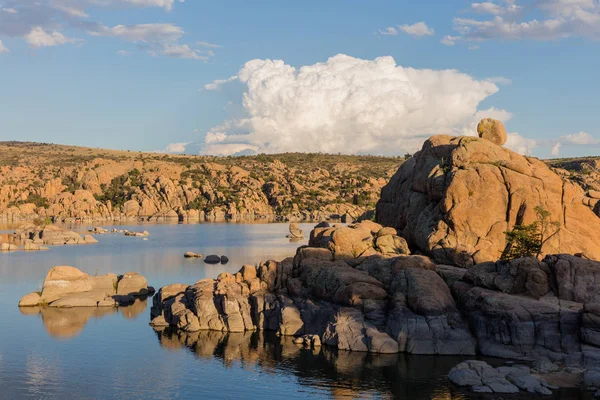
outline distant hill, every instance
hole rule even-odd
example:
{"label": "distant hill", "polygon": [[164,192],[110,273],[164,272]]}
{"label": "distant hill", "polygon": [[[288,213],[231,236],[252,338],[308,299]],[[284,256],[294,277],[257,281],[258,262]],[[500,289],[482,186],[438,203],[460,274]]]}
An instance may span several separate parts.
{"label": "distant hill", "polygon": [[41,143],[13,142],[0,142],[0,220],[9,221],[29,220],[36,218],[54,217],[58,220],[87,219],[93,220],[172,219],[221,221],[226,220],[240,221],[285,219],[302,220],[318,220],[337,216],[352,219],[367,215],[374,208],[381,188],[404,160],[404,157],[389,157],[294,153],[230,157],[193,156],[110,150]]}

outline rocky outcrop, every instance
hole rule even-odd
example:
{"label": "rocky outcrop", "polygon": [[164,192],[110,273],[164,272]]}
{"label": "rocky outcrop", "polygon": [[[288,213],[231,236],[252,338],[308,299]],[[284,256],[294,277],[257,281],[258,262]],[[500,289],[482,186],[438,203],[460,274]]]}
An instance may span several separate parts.
{"label": "rocky outcrop", "polygon": [[499,259],[506,246],[505,232],[510,231],[521,217],[523,225],[536,221],[535,207],[541,206],[550,212],[551,220],[558,224],[559,231],[545,243],[542,249],[544,254],[565,253],[571,254],[582,253],[593,259],[600,259],[600,243],[596,239],[600,230],[600,218],[581,201],[585,198],[582,188],[559,176],[540,160],[520,155],[484,139],[473,137],[456,137],[442,135],[432,137],[425,142],[422,149],[402,165],[382,191],[381,198],[377,205],[377,222],[397,229],[411,247],[431,256],[439,263],[467,266]]}
{"label": "rocky outcrop", "polygon": [[130,304],[134,303],[137,297],[146,296],[153,290],[148,285],[145,278],[135,272],[129,272],[121,276],[114,274],[109,274],[101,276],[91,276],[73,267],[67,266],[58,266],[51,269],[46,276],[41,292],[34,292],[24,296],[19,303],[19,307],[27,307],[44,306],[61,308],[80,307],[111,307]]}
{"label": "rocky outcrop", "polygon": [[304,234],[302,230],[303,229],[300,229],[297,223],[293,222],[289,224],[289,233],[288,238],[293,239],[302,239],[304,238]]}
{"label": "rocky outcrop", "polygon": [[363,221],[363,222],[347,226],[342,226],[338,225],[330,226],[326,224],[320,227],[318,226],[310,233],[309,247],[318,248],[324,248],[330,250],[334,260],[346,260],[378,254],[382,254],[386,256],[409,255],[410,253],[408,246],[405,240],[397,235],[395,228],[385,228],[380,225],[370,221]]}
{"label": "rocky outcrop", "polygon": [[87,244],[98,243],[91,235],[87,235],[83,236],[75,232],[64,229],[53,225],[39,226],[27,224],[19,227],[12,236],[15,243],[28,247],[24,250],[37,250],[34,245],[64,245]]}
{"label": "rocky outcrop", "polygon": [[[512,359],[532,360],[544,357],[570,365],[589,366],[600,361],[600,309],[599,305],[600,281],[596,276],[600,268],[600,262],[567,255],[549,255],[541,261],[533,258],[521,258],[510,261],[486,262],[466,269],[451,265],[437,265],[426,256],[392,253],[377,245],[380,237],[396,237],[394,229],[383,228],[374,222],[365,221],[348,227],[319,224],[311,233],[310,245],[300,247],[292,260],[262,262],[257,268],[246,264],[237,274],[223,273],[216,279],[204,279],[192,285],[173,285],[162,288],[154,299],[152,311],[152,324],[157,327],[169,326],[187,332],[214,330],[229,332],[276,331],[282,336],[299,336],[298,343],[312,343],[316,335],[323,345],[358,352],[461,355],[481,354]],[[519,389],[521,384],[513,382]]]}
{"label": "rocky outcrop", "polygon": [[[445,283],[435,272],[435,266],[427,257],[399,255],[402,249],[392,252],[382,246],[377,247],[377,240],[383,237],[396,237],[394,229],[385,230],[377,224],[366,221],[349,227],[336,226],[316,228],[311,234],[311,241],[320,247],[300,246],[295,257],[281,262],[269,261],[256,268],[247,264],[235,275],[223,273],[215,280],[202,280],[191,286],[178,285],[162,288],[153,299],[152,322],[154,326],[173,326],[188,332],[208,329],[235,332],[262,330],[278,331],[282,335],[309,335],[312,344],[316,335],[323,344],[346,350],[380,353],[396,353],[400,351],[415,354],[475,354],[475,343]],[[358,257],[352,257],[352,249],[363,248]]]}

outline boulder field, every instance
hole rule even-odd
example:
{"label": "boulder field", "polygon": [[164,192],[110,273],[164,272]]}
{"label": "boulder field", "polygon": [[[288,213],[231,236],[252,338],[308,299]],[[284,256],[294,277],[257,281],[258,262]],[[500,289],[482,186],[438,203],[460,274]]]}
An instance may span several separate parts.
{"label": "boulder field", "polygon": [[541,206],[550,213],[550,220],[557,224],[558,232],[545,243],[542,249],[544,254],[566,253],[571,254],[582,253],[592,259],[600,260],[600,219],[594,210],[599,210],[593,189],[586,194],[582,188],[556,173],[543,162],[533,157],[527,157],[502,147],[503,129],[491,122],[481,121],[480,132],[482,138],[439,135],[427,139],[421,150],[403,164],[382,191],[376,210],[376,221],[382,225],[394,227],[407,241],[410,247],[430,256],[439,263],[467,266],[499,259],[506,246],[505,232],[511,230],[521,217],[523,225],[536,221],[536,207]]}
{"label": "boulder field", "polygon": [[91,276],[74,267],[66,266],[58,266],[53,268],[47,273],[41,292],[33,292],[22,297],[19,303],[19,307],[52,307],[59,308],[82,307],[112,307],[134,303],[137,297],[146,296],[153,293],[153,289],[149,287],[145,278],[134,272],[129,272],[119,276],[113,273],[100,276]]}
{"label": "boulder field", "polygon": [[349,226],[320,226],[312,231],[310,245],[298,248],[296,256],[279,262],[271,261],[262,263],[257,267],[246,265],[236,274],[223,273],[216,279],[203,279],[192,285],[176,284],[162,287],[153,298],[151,324],[157,328],[171,327],[186,332],[209,330],[229,332],[260,331],[275,331],[284,336],[298,336],[306,343],[314,343],[315,336],[319,337],[318,343],[344,350],[378,353],[465,355],[481,354],[506,358],[533,360],[543,357],[569,365],[588,366],[600,363],[600,263],[570,255],[547,255],[542,262],[533,258],[484,263],[468,269],[435,263],[428,257],[408,254],[403,241],[393,230],[369,221]]}

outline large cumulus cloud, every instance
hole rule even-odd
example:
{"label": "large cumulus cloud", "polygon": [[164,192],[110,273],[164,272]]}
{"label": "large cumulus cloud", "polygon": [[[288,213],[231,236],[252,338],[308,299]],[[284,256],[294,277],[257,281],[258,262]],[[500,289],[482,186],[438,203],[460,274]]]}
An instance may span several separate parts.
{"label": "large cumulus cloud", "polygon": [[455,70],[436,70],[405,68],[396,64],[392,57],[381,57],[374,60],[365,60],[339,54],[322,63],[295,68],[280,60],[253,60],[246,63],[236,76],[206,85],[206,90],[218,90],[224,85],[241,84],[243,88],[242,103],[244,117],[227,121],[213,128],[206,135],[202,153],[228,155],[243,152],[315,152],[373,154],[400,154],[417,150],[426,138],[435,134],[475,134],[476,121],[484,116],[494,116],[505,121],[511,117],[508,111],[493,109],[483,111],[479,109],[481,102],[498,91],[498,87],[488,80],[479,80]]}

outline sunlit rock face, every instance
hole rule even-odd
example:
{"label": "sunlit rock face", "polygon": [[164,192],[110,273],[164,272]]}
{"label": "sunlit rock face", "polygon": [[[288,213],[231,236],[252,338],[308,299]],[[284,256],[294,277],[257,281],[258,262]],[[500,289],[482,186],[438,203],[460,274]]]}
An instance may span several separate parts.
{"label": "sunlit rock face", "polygon": [[523,223],[528,224],[536,220],[535,208],[540,206],[550,212],[550,219],[558,224],[558,232],[544,244],[543,253],[583,253],[589,258],[600,259],[600,218],[584,203],[585,195],[581,188],[563,179],[538,159],[524,156],[481,138],[439,135],[429,138],[417,153],[401,167],[384,188],[377,206],[376,219],[382,225],[396,228],[412,247],[432,256],[438,262],[466,266],[499,259],[506,245],[505,233],[515,225],[520,210],[524,208]]}

